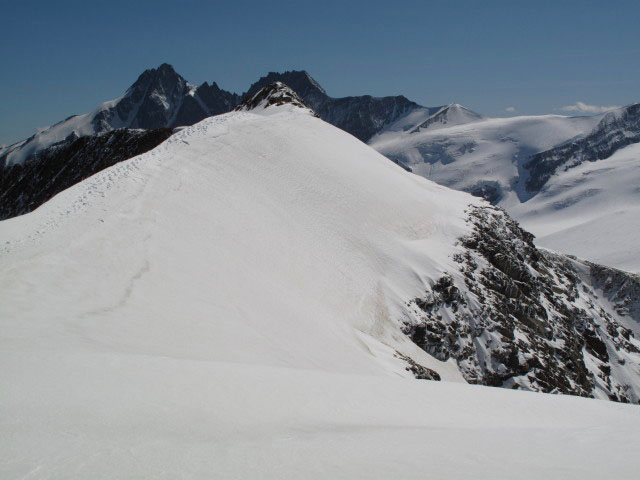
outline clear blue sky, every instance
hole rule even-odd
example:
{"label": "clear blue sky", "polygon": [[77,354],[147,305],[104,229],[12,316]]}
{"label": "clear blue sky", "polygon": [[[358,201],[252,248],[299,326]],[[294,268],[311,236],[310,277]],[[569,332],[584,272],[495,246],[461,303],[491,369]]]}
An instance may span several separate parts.
{"label": "clear blue sky", "polygon": [[[640,100],[640,2],[636,1],[383,1],[225,1],[63,1],[0,0],[0,143],[11,143],[32,134],[37,127],[49,125],[70,115],[89,111],[101,102],[121,95],[143,70],[167,62],[192,83],[215,81],[223,88],[240,93],[265,72],[306,68],[332,96],[366,94],[380,95],[401,94],[427,107],[454,102],[491,116],[519,114],[563,113],[559,108],[581,101],[595,106],[622,105]],[[504,111],[514,106],[515,114]]]}

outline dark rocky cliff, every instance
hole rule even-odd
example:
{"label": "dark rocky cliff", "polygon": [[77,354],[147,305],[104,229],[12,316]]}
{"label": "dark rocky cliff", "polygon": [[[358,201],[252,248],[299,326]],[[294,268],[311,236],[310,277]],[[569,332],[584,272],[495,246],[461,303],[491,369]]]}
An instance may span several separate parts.
{"label": "dark rocky cliff", "polygon": [[640,325],[637,293],[640,284],[635,276],[539,249],[533,244],[533,236],[522,229],[501,208],[488,207],[470,207],[468,221],[473,228],[472,234],[460,239],[461,252],[454,257],[460,268],[457,272],[446,272],[421,296],[408,303],[412,314],[405,322],[405,331],[417,345],[440,360],[454,359],[467,382],[492,386],[602,398],[623,402],[640,403],[640,386],[637,380],[640,369],[640,342],[635,337],[632,327]]}
{"label": "dark rocky cliff", "polygon": [[0,169],[0,220],[9,218],[30,212],[58,193],[100,171],[122,161],[150,150],[171,136],[171,129],[138,130],[118,129],[96,136],[89,136],[63,141],[31,156],[23,163],[10,166]]}

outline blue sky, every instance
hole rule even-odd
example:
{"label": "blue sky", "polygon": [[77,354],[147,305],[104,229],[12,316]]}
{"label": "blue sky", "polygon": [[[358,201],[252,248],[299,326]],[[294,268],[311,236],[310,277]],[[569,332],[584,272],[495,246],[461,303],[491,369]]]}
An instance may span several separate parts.
{"label": "blue sky", "polygon": [[[376,1],[247,1],[219,2],[171,1],[14,1],[0,0],[0,66],[0,144],[13,142],[33,134],[37,127],[47,126],[70,115],[89,111],[101,102],[121,95],[143,70],[167,62],[192,83],[215,81],[223,88],[240,93],[267,71],[307,69],[332,96],[365,94],[380,95],[402,94],[427,107],[456,102],[484,114],[495,116],[520,114],[571,113],[560,108],[580,102],[596,107],[627,104],[640,100],[640,2],[634,1]],[[578,105],[572,112],[590,111]]]}

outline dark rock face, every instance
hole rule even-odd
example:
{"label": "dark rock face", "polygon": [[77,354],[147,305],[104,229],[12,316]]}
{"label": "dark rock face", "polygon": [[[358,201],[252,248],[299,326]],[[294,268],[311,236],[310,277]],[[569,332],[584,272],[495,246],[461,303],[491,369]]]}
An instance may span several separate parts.
{"label": "dark rock face", "polygon": [[376,97],[366,96],[331,99],[314,109],[322,119],[351,134],[365,142],[389,124],[406,114],[420,107],[415,103],[410,101],[403,96]]}
{"label": "dark rock face", "polygon": [[420,106],[402,96],[377,97],[365,96],[334,98],[328,96],[315,80],[305,71],[290,71],[282,73],[271,72],[250,87],[245,97],[253,96],[261,88],[271,83],[279,81],[285,84],[298,94],[304,103],[316,112],[322,119],[351,134],[365,142],[387,125]]}
{"label": "dark rock face", "polygon": [[618,315],[631,320],[628,325],[638,336],[640,333],[640,275],[622,271],[617,269],[588,262],[584,262],[589,268],[590,279],[593,287],[602,291],[604,296],[612,305]]}
{"label": "dark rock face", "polygon": [[[231,111],[240,101],[240,96],[220,89],[214,82],[211,86],[205,82],[198,88],[191,85],[168,64],[164,64],[157,68],[145,70],[116,104],[104,106],[89,121],[93,136],[121,128],[131,128],[154,129],[193,125],[207,117]],[[37,134],[0,154],[0,167],[12,163],[20,163],[33,154],[52,145],[41,143],[42,135]],[[11,153],[14,157],[17,153],[21,160],[9,162],[8,157]],[[72,116],[50,128],[58,126],[77,116]],[[87,134],[88,125],[84,125],[82,131]],[[79,136],[75,129],[70,135]]]}
{"label": "dark rock face", "polygon": [[[440,360],[455,359],[465,379],[471,383],[591,397],[598,393],[618,402],[640,402],[639,381],[630,386],[627,379],[637,377],[640,364],[640,344],[631,331],[617,320],[591,285],[582,280],[575,262],[570,258],[537,249],[533,243],[533,236],[523,230],[499,208],[488,207],[471,207],[468,221],[473,227],[473,233],[459,241],[463,251],[453,259],[459,264],[459,271],[443,275],[422,297],[412,300],[408,305],[413,313],[412,320],[405,323],[405,331],[417,345]],[[612,291],[629,288],[624,297],[629,298],[638,284],[619,279]]]}
{"label": "dark rock face", "polygon": [[145,71],[130,88],[127,96],[118,105],[118,112],[123,120],[128,117],[121,115],[123,109],[132,110],[137,106],[134,117],[128,123],[129,128],[136,128],[153,129],[173,126],[172,122],[177,110],[182,105],[182,100],[188,93],[189,87],[185,79],[176,73],[174,69],[168,64],[164,64],[155,69]]}
{"label": "dark rock face", "polygon": [[286,85],[299,95],[302,100],[311,108],[314,109],[329,98],[323,88],[305,71],[287,71],[283,73],[270,72],[249,87],[248,91],[244,95],[245,98],[252,97],[260,90],[267,85],[280,82]]}
{"label": "dark rock face", "polygon": [[98,136],[87,136],[79,138],[69,138],[29,157],[26,162],[0,169],[0,220],[6,219],[32,211],[58,193],[102,170],[119,162],[143,153],[157,146],[171,135],[171,129],[137,130],[121,129],[111,131]]}
{"label": "dark rock face", "polygon": [[195,89],[167,63],[155,69],[146,70],[127,91],[126,95],[114,108],[101,112],[94,120],[97,133],[108,131],[116,124],[117,118],[125,127],[152,129],[191,125],[200,121],[209,116],[227,112],[237,105],[239,99],[238,95],[222,90],[215,84],[209,85],[205,83]]}
{"label": "dark rock face", "polygon": [[[231,111],[240,103],[241,96],[224,90],[219,88],[217,84],[214,82],[210,85],[206,82],[197,88],[196,93],[197,97],[204,103],[207,108],[207,116],[217,115]],[[184,123],[176,122],[176,125],[190,125],[197,122],[193,121],[188,121]],[[196,120],[200,121],[201,119]]]}
{"label": "dark rock face", "polygon": [[286,85],[280,82],[275,82],[265,86],[252,96],[245,99],[235,110],[239,111],[246,110],[253,110],[261,107],[266,108],[270,106],[279,106],[288,104],[300,108],[308,108],[302,101],[298,95]]}
{"label": "dark rock face", "polygon": [[585,137],[575,139],[546,151],[535,154],[524,166],[529,172],[529,177],[526,182],[526,187],[529,192],[539,192],[552,175],[560,168],[567,170],[577,166],[586,161],[591,162],[608,158],[621,148],[631,144],[640,142],[640,102],[626,107],[620,111],[612,111],[605,115],[593,131]]}

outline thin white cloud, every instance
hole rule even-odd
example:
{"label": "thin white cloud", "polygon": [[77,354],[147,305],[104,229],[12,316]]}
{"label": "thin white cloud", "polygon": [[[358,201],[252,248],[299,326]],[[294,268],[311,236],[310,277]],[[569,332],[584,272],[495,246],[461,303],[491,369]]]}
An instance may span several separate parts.
{"label": "thin white cloud", "polygon": [[602,106],[590,105],[583,102],[578,101],[573,105],[569,105],[561,107],[560,110],[571,112],[588,113],[599,113],[615,109],[620,108],[620,106]]}
{"label": "thin white cloud", "polygon": [[506,108],[505,109],[506,112],[512,113],[516,112],[516,108],[512,106],[510,106]]}

